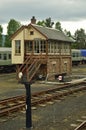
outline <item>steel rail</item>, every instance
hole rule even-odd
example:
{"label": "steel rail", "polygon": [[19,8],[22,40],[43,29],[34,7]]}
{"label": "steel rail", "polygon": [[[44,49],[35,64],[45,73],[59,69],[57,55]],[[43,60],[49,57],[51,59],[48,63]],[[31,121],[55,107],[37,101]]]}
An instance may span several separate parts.
{"label": "steel rail", "polygon": [[[37,106],[39,104],[43,103],[57,99],[57,100],[62,97],[65,96],[72,94],[75,92],[79,91],[86,90],[86,86],[82,86],[78,88],[74,88],[64,91],[61,90],[61,93],[59,90],[59,93],[56,89],[56,91],[51,91],[53,92],[49,94],[49,92],[48,92],[50,90],[47,90],[46,89],[45,93],[44,95],[44,91],[42,95],[39,95],[38,93],[38,97],[36,93],[35,95],[36,95],[35,99],[34,96],[32,96],[31,103],[32,106]],[[10,113],[15,112],[19,110],[20,110],[25,107],[25,100],[23,100],[20,104],[19,102],[21,101],[17,101],[17,104],[16,101],[13,100],[14,105],[13,103],[13,105],[9,105],[9,103],[6,107],[5,105],[3,109],[3,106],[2,109],[0,111],[0,117],[6,115],[8,115]],[[46,93],[46,91],[47,91],[48,93]],[[16,99],[14,96],[15,100],[16,100]]]}
{"label": "steel rail", "polygon": [[21,96],[17,96],[11,97],[6,99],[0,100],[0,105],[4,105],[10,102],[14,102],[12,101],[17,102],[19,100],[25,100],[25,95],[19,95]]}
{"label": "steel rail", "polygon": [[86,120],[84,121],[76,128],[74,129],[77,130],[86,130]]}

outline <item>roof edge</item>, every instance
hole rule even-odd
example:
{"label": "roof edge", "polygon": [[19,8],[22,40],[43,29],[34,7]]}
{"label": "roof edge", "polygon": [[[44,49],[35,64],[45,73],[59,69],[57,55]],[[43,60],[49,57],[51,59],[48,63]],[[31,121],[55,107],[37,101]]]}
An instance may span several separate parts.
{"label": "roof edge", "polygon": [[[47,39],[49,38],[45,35],[45,34],[41,32],[35,27],[37,25],[35,24],[31,24],[31,22],[28,26],[28,27],[31,26],[41,34]],[[37,26],[39,26],[38,24]],[[40,27],[42,27],[41,25]],[[34,27],[34,25],[35,25],[35,26]]]}

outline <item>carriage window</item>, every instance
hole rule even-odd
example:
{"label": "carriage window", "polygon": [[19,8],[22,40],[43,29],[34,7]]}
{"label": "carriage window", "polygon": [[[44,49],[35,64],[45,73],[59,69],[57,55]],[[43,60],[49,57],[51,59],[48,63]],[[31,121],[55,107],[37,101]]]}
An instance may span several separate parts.
{"label": "carriage window", "polygon": [[72,53],[72,57],[75,57],[75,53]]}
{"label": "carriage window", "polygon": [[1,53],[0,55],[0,59],[2,59]]}
{"label": "carriage window", "polygon": [[11,54],[10,55],[9,53],[8,58],[11,59]]}
{"label": "carriage window", "polygon": [[7,60],[7,55],[5,53],[3,56],[3,60]]}
{"label": "carriage window", "polygon": [[19,40],[15,40],[15,52],[16,54],[20,54],[21,52],[21,41]]}

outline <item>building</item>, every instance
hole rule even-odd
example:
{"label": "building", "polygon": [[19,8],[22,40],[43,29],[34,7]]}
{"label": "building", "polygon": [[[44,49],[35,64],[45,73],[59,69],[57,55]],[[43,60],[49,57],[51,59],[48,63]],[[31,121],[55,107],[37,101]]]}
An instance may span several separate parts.
{"label": "building", "polygon": [[34,16],[31,20],[31,23],[27,26],[23,26],[14,33],[12,37],[12,63],[17,65],[17,69],[16,71],[18,76],[19,71],[20,72],[21,72],[26,76],[29,81],[31,81],[34,76],[36,77],[38,76],[43,77],[47,77],[48,79],[52,79],[58,74],[65,74],[63,73],[70,74],[71,72],[71,68],[72,64],[71,59],[71,44],[73,41],[62,32],[58,31],[58,30],[46,27],[36,25],[36,20]]}

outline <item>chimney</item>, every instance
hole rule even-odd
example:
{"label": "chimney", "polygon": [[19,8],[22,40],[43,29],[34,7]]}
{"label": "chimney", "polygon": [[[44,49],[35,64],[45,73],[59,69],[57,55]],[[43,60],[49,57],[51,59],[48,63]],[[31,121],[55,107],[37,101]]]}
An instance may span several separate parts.
{"label": "chimney", "polygon": [[36,24],[36,20],[34,15],[31,20],[32,25],[33,24]]}

